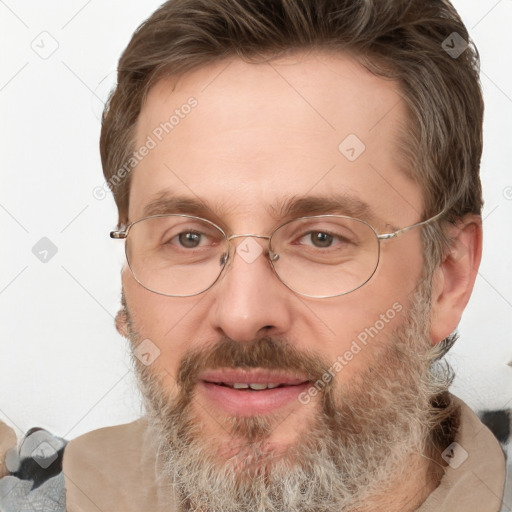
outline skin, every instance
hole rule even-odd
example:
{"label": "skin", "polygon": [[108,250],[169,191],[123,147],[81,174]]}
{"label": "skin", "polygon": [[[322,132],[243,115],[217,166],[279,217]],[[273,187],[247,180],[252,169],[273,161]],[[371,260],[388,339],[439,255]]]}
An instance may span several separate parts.
{"label": "skin", "polygon": [[[150,91],[137,124],[136,147],[140,147],[156,127],[193,95],[199,103],[138,165],[131,175],[129,223],[144,218],[144,207],[164,192],[202,200],[208,207],[209,218],[231,234],[248,233],[267,234],[287,219],[273,215],[268,206],[290,196],[329,196],[335,191],[350,194],[369,204],[374,213],[373,226],[380,234],[421,221],[423,202],[420,187],[407,176],[397,150],[397,130],[406,124],[407,112],[396,83],[375,77],[348,55],[301,54],[263,64],[250,64],[232,58],[183,75],[177,82],[162,79]],[[219,281],[205,293],[187,298],[164,297],[140,287],[126,267],[122,275],[124,293],[135,330],[158,346],[161,353],[152,365],[170,393],[177,394],[175,378],[179,363],[187,350],[214,343],[223,335],[242,343],[267,335],[284,338],[301,350],[312,352],[331,362],[344,353],[360,332],[375,323],[395,302],[406,307],[423,271],[421,228],[416,228],[393,240],[382,242],[380,264],[373,278],[361,288],[344,296],[327,299],[306,298],[293,293],[277,279],[263,254],[250,265],[237,255]],[[454,247],[435,274],[432,294],[431,337],[435,344],[455,330],[472,289],[481,254],[481,224],[477,216],[468,216],[449,232],[455,238]],[[305,406],[295,400],[275,413],[276,423],[269,441],[274,448],[299,442],[302,425],[318,409],[318,396]],[[399,510],[400,498],[418,494],[420,504],[437,483],[431,484],[428,461],[419,457],[411,462],[416,478],[400,484],[386,510]],[[227,450],[230,440],[222,425],[223,412],[199,392],[196,410],[207,426],[207,433],[225,442]],[[350,383],[368,364],[370,352],[387,340],[381,333],[336,376]],[[348,134],[356,134],[367,149],[352,163],[337,148]],[[116,321],[120,332],[127,335],[126,319],[121,313]],[[382,331],[395,328],[404,318],[398,314]],[[266,240],[254,239],[266,249]],[[244,242],[242,237],[232,241],[236,245]]]}

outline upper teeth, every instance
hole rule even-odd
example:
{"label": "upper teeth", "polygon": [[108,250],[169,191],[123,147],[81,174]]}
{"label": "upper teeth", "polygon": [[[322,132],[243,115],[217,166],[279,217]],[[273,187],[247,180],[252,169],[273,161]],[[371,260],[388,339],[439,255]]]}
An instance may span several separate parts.
{"label": "upper teeth", "polygon": [[280,384],[278,383],[249,383],[251,384],[245,383],[235,383],[231,386],[236,389],[247,389],[249,388],[253,390],[259,390],[276,388]]}

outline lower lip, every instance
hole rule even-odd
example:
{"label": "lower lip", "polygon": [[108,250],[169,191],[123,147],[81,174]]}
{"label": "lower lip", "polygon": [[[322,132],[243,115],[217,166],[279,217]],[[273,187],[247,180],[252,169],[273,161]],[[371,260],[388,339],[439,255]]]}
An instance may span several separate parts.
{"label": "lower lip", "polygon": [[308,389],[311,383],[307,382],[302,384],[286,386],[263,390],[256,391],[248,389],[239,390],[226,386],[219,385],[204,381],[201,381],[198,386],[199,393],[205,395],[207,399],[225,412],[232,415],[246,416],[250,416],[266,414],[273,412],[294,402],[300,403],[298,399],[299,395]]}

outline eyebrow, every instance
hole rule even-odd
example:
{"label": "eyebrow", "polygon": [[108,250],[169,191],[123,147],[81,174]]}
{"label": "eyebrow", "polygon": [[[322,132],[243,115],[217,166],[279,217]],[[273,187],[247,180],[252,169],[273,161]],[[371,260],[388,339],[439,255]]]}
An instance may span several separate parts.
{"label": "eyebrow", "polygon": [[[378,222],[377,217],[369,205],[357,197],[347,194],[332,194],[325,196],[316,195],[298,196],[293,196],[282,199],[273,204],[266,206],[266,210],[277,223],[286,220],[298,217],[323,214],[334,214],[350,216],[371,223]],[[211,220],[221,225],[220,215],[224,212],[221,204],[209,206],[206,202],[199,199],[185,196],[175,196],[163,193],[144,207],[143,212],[143,217],[170,214],[186,214],[204,218]]]}
{"label": "eyebrow", "polygon": [[143,210],[143,217],[176,213],[188,214],[201,217],[210,216],[214,213],[212,208],[209,207],[205,202],[195,199],[183,196],[171,196],[165,193],[164,193],[146,205]]}
{"label": "eyebrow", "polygon": [[368,222],[376,220],[376,215],[367,203],[354,196],[347,194],[333,194],[326,196],[319,196],[313,195],[287,198],[268,208],[270,214],[277,219],[314,215],[325,214],[335,214],[348,216],[367,221]]}

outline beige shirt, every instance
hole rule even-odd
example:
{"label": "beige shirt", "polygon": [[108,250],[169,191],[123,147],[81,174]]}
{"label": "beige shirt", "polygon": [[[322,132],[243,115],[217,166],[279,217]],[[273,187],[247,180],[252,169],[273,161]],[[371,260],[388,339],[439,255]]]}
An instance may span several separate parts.
{"label": "beige shirt", "polygon": [[[456,464],[447,467],[439,486],[434,490],[416,512],[497,512],[502,511],[505,482],[505,456],[497,440],[487,427],[483,424],[472,410],[460,399],[453,397],[461,406],[461,421],[456,441],[467,454],[467,458],[455,469]],[[503,510],[507,512],[512,511],[512,503],[507,503]]]}
{"label": "beige shirt", "polygon": [[16,436],[13,430],[6,425],[0,421],[0,478],[8,474],[5,462],[5,454],[12,446],[16,445]]}
{"label": "beige shirt", "polygon": [[[63,467],[66,483],[68,512],[178,512],[172,493],[172,488],[159,473],[157,462],[157,440],[152,438],[146,422],[143,418],[132,423],[113,427],[103,428],[86,434],[70,442],[66,448]],[[456,454],[438,486],[416,512],[509,512],[512,508],[512,503],[502,504],[505,482],[505,457],[497,440],[465,403],[454,397],[461,407],[461,421],[455,448]],[[8,445],[0,438],[0,451]],[[0,429],[3,438],[7,432]]]}

